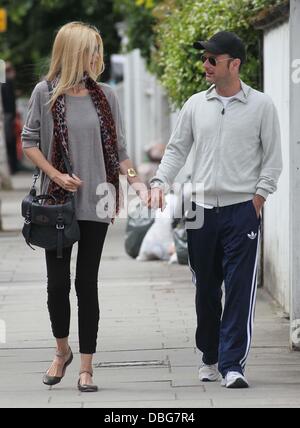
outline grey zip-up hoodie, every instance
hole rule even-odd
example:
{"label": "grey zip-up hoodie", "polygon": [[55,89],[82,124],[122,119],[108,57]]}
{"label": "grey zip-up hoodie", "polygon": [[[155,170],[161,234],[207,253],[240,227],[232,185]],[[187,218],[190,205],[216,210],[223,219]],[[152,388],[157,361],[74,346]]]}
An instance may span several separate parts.
{"label": "grey zip-up hoodie", "polygon": [[162,185],[166,188],[172,185],[176,176],[184,165],[192,147],[196,147],[193,167],[192,180],[194,187],[199,183],[204,184],[204,200],[202,194],[196,194],[195,202],[210,204],[214,206],[224,206],[244,202],[253,198],[256,193],[265,198],[276,190],[279,177],[282,170],[282,164],[280,130],[277,113],[273,103],[269,96],[254,89],[241,82],[242,89],[224,108],[222,102],[217,93],[214,85],[208,90],[194,95],[186,102],[181,111],[176,126],[156,175],[150,182],[151,187]]}

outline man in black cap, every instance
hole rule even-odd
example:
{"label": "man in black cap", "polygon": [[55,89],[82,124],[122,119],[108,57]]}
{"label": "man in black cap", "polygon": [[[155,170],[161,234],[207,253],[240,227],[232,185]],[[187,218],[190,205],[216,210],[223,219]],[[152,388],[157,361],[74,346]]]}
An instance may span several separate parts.
{"label": "man in black cap", "polygon": [[242,89],[239,74],[242,66],[246,60],[246,51],[243,41],[234,33],[225,31],[221,31],[213,36],[209,41],[205,42],[206,41],[195,42],[193,46],[197,49],[206,51],[202,58],[206,75],[206,80],[210,83],[217,85],[217,93],[224,97],[228,97],[236,95]]}
{"label": "man in black cap", "polygon": [[[177,124],[156,175],[151,181],[151,199],[148,204],[153,208],[164,208],[164,193],[173,183],[193,147],[194,151],[193,184],[195,189],[199,183],[204,184],[204,196],[197,190],[193,196],[193,209],[196,213],[204,209],[204,222],[202,227],[188,230],[188,244],[190,264],[196,288],[197,331],[196,336],[197,347],[203,354],[199,375],[200,381],[217,381],[222,374],[222,385],[228,388],[246,388],[250,385],[244,375],[245,366],[251,344],[257,284],[257,266],[261,216],[261,210],[268,195],[275,191],[282,168],[282,164],[279,123],[276,110],[271,99],[266,95],[246,85],[240,78],[240,69],[246,59],[246,50],[240,38],[232,32],[223,31],[214,35],[209,41],[196,43],[194,47],[205,51],[202,59],[207,81],[213,85],[207,90],[194,95],[186,102],[180,113]],[[222,306],[222,284],[224,280],[226,294],[224,312]]]}

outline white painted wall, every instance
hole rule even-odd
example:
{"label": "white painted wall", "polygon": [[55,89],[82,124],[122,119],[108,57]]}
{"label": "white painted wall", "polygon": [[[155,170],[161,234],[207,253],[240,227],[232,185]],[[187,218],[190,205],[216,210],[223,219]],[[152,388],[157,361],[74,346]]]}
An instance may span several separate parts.
{"label": "white painted wall", "polygon": [[167,98],[155,77],[149,73],[146,69],[145,63],[140,54],[139,50],[135,50],[126,55],[124,70],[124,116],[128,149],[128,153],[137,166],[144,160],[145,149],[155,143],[167,143],[170,133],[170,112]]}
{"label": "white painted wall", "polygon": [[264,43],[264,91],[271,96],[278,110],[281,128],[283,161],[284,167],[281,175],[277,192],[273,195],[269,197],[264,212],[264,285],[283,307],[285,311],[289,313],[290,305],[289,301],[290,297],[290,275],[289,271],[291,260],[290,261],[289,204],[290,187],[289,172],[289,165],[290,163],[289,154],[289,86],[290,82],[289,77],[289,22],[265,32]]}
{"label": "white painted wall", "polygon": [[[175,128],[178,112],[172,113],[166,94],[155,77],[146,70],[145,62],[141,56],[139,50],[135,50],[125,55],[124,68],[124,82],[116,86],[116,90],[122,107],[125,124],[128,153],[130,157],[134,162],[136,166],[139,166],[145,158],[145,150],[153,144],[158,143],[167,144],[174,128]],[[176,179],[178,182],[186,181],[186,176],[191,174],[193,155],[191,154],[185,166],[181,171]]]}

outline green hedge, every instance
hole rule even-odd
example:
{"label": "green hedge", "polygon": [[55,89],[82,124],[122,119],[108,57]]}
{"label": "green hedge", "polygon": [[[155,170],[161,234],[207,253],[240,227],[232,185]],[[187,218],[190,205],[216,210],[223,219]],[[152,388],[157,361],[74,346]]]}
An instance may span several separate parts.
{"label": "green hedge", "polygon": [[175,107],[180,107],[194,93],[207,89],[207,83],[204,76],[204,70],[200,58],[199,52],[193,48],[193,43],[197,40],[206,40],[218,31],[227,30],[236,32],[243,40],[247,47],[247,63],[243,66],[241,76],[246,82],[254,87],[259,88],[260,63],[259,58],[259,32],[255,30],[251,24],[253,17],[263,8],[278,1],[262,0],[186,0],[183,7],[170,15],[156,28],[156,39],[158,47],[152,57],[151,68],[159,77],[171,100]]}
{"label": "green hedge", "polygon": [[244,41],[247,47],[248,59],[242,70],[242,78],[249,84],[257,88],[260,87],[259,77],[260,73],[259,52],[259,32],[255,30],[251,24],[251,20],[261,10],[274,4],[280,3],[284,0],[115,0],[118,4],[122,4],[123,13],[128,25],[129,49],[139,48],[147,62],[150,71],[157,75],[175,107],[180,107],[193,94],[207,88],[207,84],[204,77],[204,70],[200,60],[199,52],[192,48],[194,41],[207,39],[217,32],[223,30],[235,31]]}

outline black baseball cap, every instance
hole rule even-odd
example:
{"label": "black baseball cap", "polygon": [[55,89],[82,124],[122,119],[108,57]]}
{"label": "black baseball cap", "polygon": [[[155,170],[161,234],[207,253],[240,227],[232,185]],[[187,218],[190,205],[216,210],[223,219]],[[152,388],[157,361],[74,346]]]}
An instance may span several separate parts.
{"label": "black baseball cap", "polygon": [[218,55],[223,54],[227,54],[234,58],[240,59],[242,64],[246,61],[246,50],[245,46],[243,42],[235,33],[227,31],[222,31],[217,33],[213,36],[207,41],[198,41],[194,43],[194,49],[205,50],[214,54]]}

